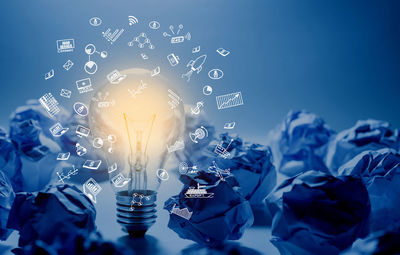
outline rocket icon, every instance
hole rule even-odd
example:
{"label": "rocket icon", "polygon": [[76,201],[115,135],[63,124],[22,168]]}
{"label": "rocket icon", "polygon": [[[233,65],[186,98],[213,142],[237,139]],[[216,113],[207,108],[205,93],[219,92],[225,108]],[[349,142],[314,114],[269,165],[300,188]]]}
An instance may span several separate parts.
{"label": "rocket icon", "polygon": [[181,76],[182,78],[185,77],[187,78],[187,81],[190,81],[191,76],[193,73],[194,72],[200,73],[200,72],[202,69],[203,64],[204,64],[207,57],[207,55],[202,55],[200,56],[194,60],[190,60],[188,64],[187,63],[187,67],[190,67],[190,70],[186,73]]}

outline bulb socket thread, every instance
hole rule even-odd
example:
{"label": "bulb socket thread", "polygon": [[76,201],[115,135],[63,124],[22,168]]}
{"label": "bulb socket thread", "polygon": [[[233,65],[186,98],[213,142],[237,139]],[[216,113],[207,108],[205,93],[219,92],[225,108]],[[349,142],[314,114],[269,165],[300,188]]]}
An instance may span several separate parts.
{"label": "bulb socket thread", "polygon": [[132,195],[128,195],[128,192],[126,191],[117,192],[116,196],[117,216],[117,222],[121,225],[123,230],[131,236],[136,237],[143,237],[147,231],[155,222],[157,217],[155,212],[157,212],[155,203],[157,198],[157,192],[150,190],[140,190],[134,191]]}

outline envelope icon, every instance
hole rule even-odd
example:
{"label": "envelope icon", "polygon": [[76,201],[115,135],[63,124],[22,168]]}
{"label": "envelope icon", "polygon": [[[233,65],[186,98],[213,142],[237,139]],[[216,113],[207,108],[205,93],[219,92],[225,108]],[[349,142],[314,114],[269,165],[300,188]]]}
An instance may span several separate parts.
{"label": "envelope icon", "polygon": [[65,98],[70,98],[71,97],[71,93],[73,93],[69,90],[65,89],[61,89],[60,96],[67,97]]}

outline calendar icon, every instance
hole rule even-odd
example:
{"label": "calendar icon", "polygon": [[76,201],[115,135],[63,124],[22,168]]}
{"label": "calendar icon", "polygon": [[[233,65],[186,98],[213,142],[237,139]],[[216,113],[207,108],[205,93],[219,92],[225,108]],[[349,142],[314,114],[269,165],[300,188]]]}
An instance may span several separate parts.
{"label": "calendar icon", "polygon": [[40,103],[51,117],[52,117],[58,113],[60,112],[60,110],[58,106],[59,103],[57,101],[53,96],[51,93],[46,93],[46,94],[42,96],[39,100]]}

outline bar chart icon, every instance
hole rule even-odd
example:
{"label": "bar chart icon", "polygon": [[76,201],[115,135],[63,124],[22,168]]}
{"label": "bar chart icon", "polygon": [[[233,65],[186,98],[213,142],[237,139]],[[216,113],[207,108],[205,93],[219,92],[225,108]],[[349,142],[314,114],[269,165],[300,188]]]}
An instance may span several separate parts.
{"label": "bar chart icon", "polygon": [[244,105],[243,100],[241,92],[236,92],[234,93],[233,93],[222,95],[216,97],[217,106],[219,110],[233,107],[241,105]]}
{"label": "bar chart icon", "polygon": [[115,32],[111,32],[111,29],[109,28],[104,32],[102,32],[104,38],[105,38],[112,44],[119,38],[124,31],[124,29],[117,29],[113,31]]}

